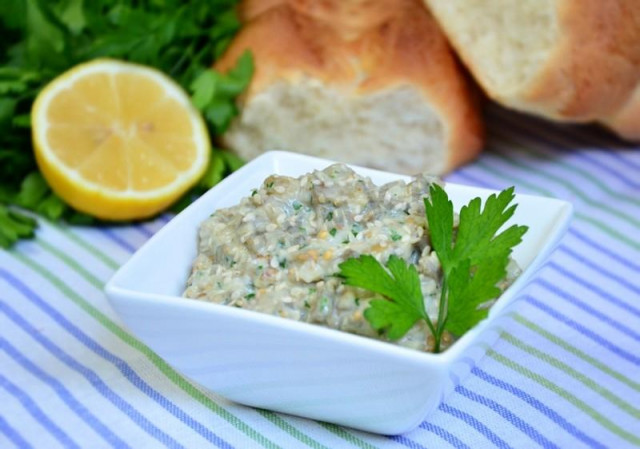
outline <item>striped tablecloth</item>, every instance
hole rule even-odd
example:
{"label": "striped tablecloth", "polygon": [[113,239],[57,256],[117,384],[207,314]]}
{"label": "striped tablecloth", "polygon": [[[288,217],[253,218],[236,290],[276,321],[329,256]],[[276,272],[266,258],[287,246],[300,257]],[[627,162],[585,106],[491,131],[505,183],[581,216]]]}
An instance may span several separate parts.
{"label": "striped tablecloth", "polygon": [[0,254],[0,448],[104,448],[307,447],[411,448],[640,447],[640,149],[619,142],[598,129],[552,125],[494,108],[489,110],[490,148],[475,162],[449,175],[448,181],[498,189],[514,184],[518,192],[566,199],[575,205],[575,217],[567,234],[539,276],[521,293],[512,313],[501,318],[502,337],[449,398],[413,432],[391,437],[372,435],[336,426],[236,405],[187,381],[125,330],[105,298],[102,287],[118,267],[168,220],[168,216],[133,226],[94,228],[73,227],[41,222],[37,237]]}

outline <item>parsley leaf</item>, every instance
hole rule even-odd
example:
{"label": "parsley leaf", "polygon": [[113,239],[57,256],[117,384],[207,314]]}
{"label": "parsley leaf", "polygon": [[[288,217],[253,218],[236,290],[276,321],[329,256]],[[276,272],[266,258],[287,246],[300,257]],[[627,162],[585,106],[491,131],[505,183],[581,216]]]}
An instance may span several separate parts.
{"label": "parsley leaf", "polygon": [[356,259],[350,259],[340,264],[341,274],[345,279],[345,284],[367,289],[373,292],[378,293],[393,299],[403,301],[404,297],[407,293],[405,286],[392,277],[374,257],[369,255],[363,255]]}
{"label": "parsley leaf", "polygon": [[338,265],[345,284],[365,289],[383,296],[370,301],[363,315],[375,330],[386,331],[389,340],[401,339],[419,320],[424,320],[434,338],[434,352],[439,352],[441,339],[445,331],[459,337],[488,315],[488,302],[502,294],[498,284],[505,278],[512,248],[520,243],[528,227],[515,225],[497,233],[514,214],[516,205],[509,206],[515,196],[513,188],[506,189],[497,195],[493,194],[486,200],[484,209],[480,198],[475,198],[461,209],[458,229],[454,230],[454,212],[453,205],[444,189],[436,184],[431,184],[429,198],[424,199],[425,211],[431,244],[440,262],[442,271],[441,290],[437,320],[432,320],[426,313],[419,275],[415,266],[394,255],[390,257],[385,267],[372,256],[366,255],[348,260]]}
{"label": "parsley leaf", "polygon": [[419,277],[415,266],[406,264],[402,259],[394,255],[390,257],[386,265],[387,270],[371,255],[363,255],[358,258],[353,258],[341,263],[339,267],[345,284],[366,289],[384,296],[390,300],[375,299],[370,302],[370,307],[363,313],[374,329],[381,330],[388,329],[387,334],[390,339],[395,340],[401,338],[420,319],[428,319],[424,306]]}
{"label": "parsley leaf", "polygon": [[[469,258],[473,266],[485,259],[493,257],[503,257],[511,253],[511,248],[520,242],[527,227],[514,225],[497,236],[497,231],[507,220],[513,216],[516,206],[507,207],[514,198],[514,187],[502,191],[497,197],[494,193],[487,199],[483,210],[481,211],[481,198],[474,198],[468,205],[463,207],[460,212],[460,222],[455,247],[453,251],[453,259],[459,261]],[[443,191],[441,187],[434,187]]]}
{"label": "parsley leaf", "polygon": [[458,336],[462,335],[477,323],[486,317],[488,313],[488,308],[479,308],[483,303],[499,296],[501,291],[496,284],[506,276],[506,266],[509,258],[492,258],[477,267],[476,273],[472,273],[472,268],[468,259],[457,265],[450,274],[448,278],[447,317],[444,325],[444,329]]}
{"label": "parsley leaf", "polygon": [[436,252],[440,261],[442,266],[448,266],[452,257],[453,225],[453,216],[454,218],[453,204],[449,199],[447,194],[440,186],[432,185],[430,188],[430,195],[432,203],[425,198],[424,203],[432,247]]}
{"label": "parsley leaf", "polygon": [[424,200],[426,215],[433,247],[440,262],[443,273],[442,286],[436,336],[436,347],[439,346],[440,336],[443,330],[447,330],[455,335],[460,336],[484,318],[488,312],[488,308],[479,308],[482,304],[500,295],[501,291],[496,284],[506,276],[506,268],[513,247],[519,243],[528,227],[513,225],[499,234],[497,232],[515,212],[516,206],[509,206],[515,196],[513,187],[504,190],[497,195],[493,194],[489,196],[482,210],[481,198],[474,198],[460,210],[459,224],[454,242],[453,237],[453,209],[452,204],[443,188],[433,183],[430,187],[430,197]]}
{"label": "parsley leaf", "polygon": [[15,203],[23,207],[34,209],[42,201],[49,191],[48,185],[40,173],[36,172],[32,172],[24,178],[19,192],[15,197]]}
{"label": "parsley leaf", "polygon": [[28,216],[12,210],[1,204],[0,205],[0,247],[8,248],[18,240],[22,238],[32,237],[37,224],[36,220]]}
{"label": "parsley leaf", "polygon": [[[27,209],[53,220],[63,219],[72,223],[95,223],[96,219],[75,211],[54,194],[39,174],[32,148],[30,114],[32,103],[41,89],[55,77],[77,64],[99,57],[117,58],[154,67],[166,73],[192,94],[192,100],[202,113],[214,139],[224,132],[238,112],[234,98],[246,88],[253,73],[253,61],[250,54],[244,54],[228,74],[220,74],[211,69],[214,60],[222,54],[241,25],[236,12],[237,0],[169,0],[136,2],[113,0],[1,0],[0,5],[0,126],[0,207],[11,205]],[[198,195],[242,164],[239,159],[224,155],[212,147],[212,163],[200,185],[179,200],[178,208],[187,205]],[[5,242],[33,235],[16,224],[15,213],[5,211],[0,226],[0,234],[7,236]]]}

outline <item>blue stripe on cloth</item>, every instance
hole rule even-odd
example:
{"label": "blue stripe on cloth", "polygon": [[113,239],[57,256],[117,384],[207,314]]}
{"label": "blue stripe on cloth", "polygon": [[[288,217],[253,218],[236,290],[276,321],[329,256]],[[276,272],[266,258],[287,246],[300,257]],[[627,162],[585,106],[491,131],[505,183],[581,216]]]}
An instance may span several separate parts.
{"label": "blue stripe on cloth", "polygon": [[591,157],[586,153],[577,153],[578,158],[589,162],[590,166],[596,169],[596,170],[607,174],[618,180],[623,184],[633,189],[637,189],[640,188],[640,183],[639,183],[632,179],[627,177],[625,174],[620,171],[601,163],[601,161]]}
{"label": "blue stripe on cloth", "polygon": [[[610,195],[594,194],[592,189],[587,191],[582,180],[569,177],[566,173],[557,173],[550,170],[546,165],[538,164],[538,170],[531,170],[532,164],[525,162],[519,163],[518,156],[510,155],[507,149],[489,156],[487,161],[479,163],[483,170],[494,173],[498,177],[513,170],[519,170],[509,176],[510,182],[533,190],[534,194],[542,189],[538,186],[548,186],[542,193],[547,196],[565,198],[573,202],[576,210],[576,218],[610,235],[610,237],[630,248],[640,249],[640,243],[628,237],[640,230],[640,218],[633,213],[628,213],[629,206],[623,204],[621,198],[620,205],[616,205],[615,192]],[[628,202],[630,197],[624,197]]]}
{"label": "blue stripe on cloth", "polygon": [[140,224],[137,224],[131,228],[137,231],[141,234],[148,238],[152,237],[155,233],[147,228]]}
{"label": "blue stripe on cloth", "polygon": [[[576,138],[584,143],[589,148],[596,148],[602,152],[601,148],[594,147],[592,140],[584,138],[584,134],[580,132],[573,132],[570,139],[566,139],[567,128],[559,129],[540,122],[535,123],[530,120],[524,121],[530,126],[522,126],[523,122],[511,116],[511,112],[499,111],[494,111],[490,114],[500,119],[507,118],[511,126],[503,128],[503,132],[508,132],[513,140],[519,140],[523,137],[530,139],[535,143],[540,142],[547,147],[547,151],[555,153],[561,152],[569,155],[573,158],[586,162],[593,169],[592,173],[597,172],[611,176],[632,189],[640,189],[640,184],[634,179],[630,178],[622,171],[603,164],[601,158],[596,158],[584,151],[585,147],[575,148]],[[628,166],[636,165],[632,160],[630,165],[615,151],[607,151],[606,158],[616,159]],[[543,135],[555,135],[562,143],[544,138]],[[518,132],[514,133],[515,128]]]}
{"label": "blue stripe on cloth", "polygon": [[[567,232],[589,246],[615,260],[630,269],[640,272],[640,266],[632,261],[624,257],[619,253],[611,250],[587,236],[573,226],[571,226]],[[495,190],[499,186],[481,179],[464,171],[457,171],[454,175],[470,182],[478,186]]]}
{"label": "blue stripe on cloth", "polygon": [[396,435],[394,436],[389,436],[388,438],[407,447],[411,449],[427,449],[422,445],[413,440],[401,435]]}
{"label": "blue stripe on cloth", "polygon": [[440,410],[453,416],[468,424],[498,447],[503,449],[512,448],[509,445],[484,424],[474,417],[467,413],[453,407],[443,402],[439,407]]}
{"label": "blue stripe on cloth", "polygon": [[547,305],[530,295],[524,295],[525,300],[539,309],[570,327],[607,349],[619,356],[636,365],[640,366],[640,357],[639,357],[624,350],[611,342],[592,330],[574,321]]}
{"label": "blue stripe on cloth", "polygon": [[6,340],[0,336],[0,342],[3,342],[0,346],[10,357],[33,375],[51,387],[65,404],[84,421],[99,435],[114,448],[131,448],[99,420],[65,388],[63,384],[53,377],[47,374],[36,365],[24,356]]}
{"label": "blue stripe on cloth", "polygon": [[578,153],[580,159],[587,160],[589,161],[591,166],[595,168],[599,171],[604,172],[619,180],[628,187],[630,187],[633,189],[640,189],[640,184],[634,180],[628,177],[623,173],[606,165],[602,164],[599,160],[594,159],[590,157],[585,153]]}
{"label": "blue stripe on cloth", "polygon": [[[618,253],[607,248],[586,236],[572,226],[568,229],[568,233],[582,241],[584,243],[605,254],[625,266],[635,271],[640,271],[640,266],[629,260],[623,257]],[[468,180],[482,187],[496,189],[495,185],[486,182],[466,173],[457,172],[456,175]],[[581,256],[574,251],[568,249],[565,245],[563,249],[573,257],[582,262],[588,262],[587,259]],[[589,266],[598,270],[602,275],[611,274],[593,262],[589,262]],[[623,285],[630,287],[636,292],[640,290],[628,282],[617,276],[617,280],[622,279]],[[615,275],[610,276],[615,278]]]}
{"label": "blue stripe on cloth", "polygon": [[597,310],[564,290],[559,288],[546,280],[542,278],[538,278],[534,283],[541,286],[548,291],[562,298],[587,313],[597,318],[601,321],[609,325],[620,332],[637,341],[640,342],[640,335],[625,325]]}
{"label": "blue stripe on cloth", "polygon": [[101,346],[78,328],[15,277],[4,270],[0,269],[0,276],[23,294],[28,299],[46,313],[62,327],[95,353],[116,366],[126,379],[178,419],[209,441],[222,448],[231,449],[232,446],[201,423],[194,419],[145,382],[126,362]]}
{"label": "blue stripe on cloth", "polygon": [[550,407],[523,390],[508,383],[489,374],[476,366],[474,366],[471,371],[472,374],[485,381],[511,394],[525,402],[546,416],[557,425],[589,446],[594,448],[605,449],[605,445],[593,439],[584,433],[569,422],[562,416]]}
{"label": "blue stripe on cloth", "polygon": [[66,448],[81,448],[68,435],[47,416],[31,397],[16,385],[0,373],[0,386],[17,399],[32,417],[37,421],[57,440]]}
{"label": "blue stripe on cloth", "polygon": [[606,255],[611,258],[615,260],[626,267],[640,273],[640,266],[632,261],[623,257],[618,251],[613,251],[605,246],[597,242],[573,227],[569,227],[568,233],[573,236],[580,240],[584,243],[590,246]]}
{"label": "blue stripe on cloth", "polygon": [[500,404],[488,398],[473,392],[460,385],[455,388],[456,392],[457,392],[473,401],[483,405],[489,408],[498,414],[515,427],[526,435],[535,442],[542,446],[542,447],[559,449],[560,448],[546,438],[532,426],[519,417],[517,415]]}
{"label": "blue stripe on cloth", "polygon": [[137,249],[132,245],[110,230],[105,228],[101,228],[100,230],[102,234],[115,243],[123,249],[130,253],[134,253]]}
{"label": "blue stripe on cloth", "polygon": [[624,157],[620,152],[612,151],[611,153],[611,157],[618,160],[623,164],[630,168],[631,168],[636,171],[640,171],[640,164],[635,162],[637,161],[630,158]]}
{"label": "blue stripe on cloth", "polygon": [[[622,174],[616,169],[606,166],[596,159],[588,157],[583,153],[572,153],[565,159],[575,165],[576,171],[553,163],[558,153],[568,153],[561,148],[555,147],[551,148],[544,145],[540,145],[534,140],[520,141],[521,146],[517,147],[515,155],[519,156],[518,159],[525,163],[530,162],[539,166],[551,167],[557,169],[554,173],[557,175],[570,174],[587,181],[593,186],[598,186],[601,192],[606,191],[602,187],[598,185],[598,181],[608,183],[616,183],[616,187],[620,187],[621,192],[626,188],[636,189],[640,187],[640,184]],[[504,133],[499,136],[506,136],[507,142],[502,142],[495,147],[498,153],[506,154],[503,151],[510,149],[506,146],[517,139]],[[587,172],[594,177],[590,178],[583,173]],[[527,146],[522,146],[522,144],[527,144]],[[597,181],[593,179],[597,177]]]}
{"label": "blue stripe on cloth", "polygon": [[85,377],[98,393],[108,400],[142,429],[148,434],[169,448],[184,448],[177,441],[168,435],[152,423],[106,384],[102,380],[94,371],[81,364],[47,338],[40,333],[35,328],[4,302],[0,300],[0,309],[5,315],[37,341],[46,349],[59,360],[73,370]]}
{"label": "blue stripe on cloth", "polygon": [[495,190],[497,187],[496,185],[488,182],[468,173],[469,169],[463,167],[452,173],[448,177],[459,177],[465,179],[473,184],[473,185]]}
{"label": "blue stripe on cloth", "polygon": [[595,271],[599,274],[612,280],[640,296],[640,287],[633,284],[623,277],[616,274],[593,262],[589,259],[578,253],[568,246],[560,244],[557,249]]}
{"label": "blue stripe on cloth", "polygon": [[[515,120],[509,119],[510,125],[501,131],[502,134],[509,134],[508,138],[512,140],[521,140],[523,137],[529,140],[541,150],[552,153],[561,153],[570,154],[570,157],[587,164],[592,168],[591,173],[601,172],[601,177],[605,174],[613,177],[627,187],[634,189],[640,188],[640,184],[629,178],[624,174],[618,170],[614,169],[603,164],[596,158],[591,157],[587,153],[580,151],[568,146],[569,144],[557,142],[544,137],[543,135],[556,134],[560,137],[564,137],[558,132],[552,132],[553,128],[545,127],[543,132],[532,134],[531,126],[522,126],[522,122]],[[508,114],[500,117],[508,117]],[[532,123],[528,121],[525,123]],[[517,132],[512,131],[517,130]]]}
{"label": "blue stripe on cloth", "polygon": [[455,436],[446,430],[426,421],[420,424],[420,428],[424,429],[438,436],[449,443],[453,446],[459,449],[470,449],[470,447]]}
{"label": "blue stripe on cloth", "polygon": [[20,434],[17,430],[12,427],[3,419],[2,415],[0,415],[0,433],[4,434],[8,439],[12,441],[17,448],[22,449],[31,449],[32,447]]}
{"label": "blue stripe on cloth", "polygon": [[552,261],[547,264],[561,274],[584,287],[590,291],[595,293],[604,299],[613,304],[640,318],[640,310],[624,302],[603,289],[585,280],[558,264]]}

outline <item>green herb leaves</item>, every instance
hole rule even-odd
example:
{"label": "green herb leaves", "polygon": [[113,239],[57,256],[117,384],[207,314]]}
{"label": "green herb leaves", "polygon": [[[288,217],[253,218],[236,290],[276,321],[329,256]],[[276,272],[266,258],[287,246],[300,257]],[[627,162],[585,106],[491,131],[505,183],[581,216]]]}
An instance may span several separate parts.
{"label": "green herb leaves", "polygon": [[215,134],[220,134],[229,126],[231,119],[239,114],[233,100],[244,90],[250,81],[254,70],[253,60],[249,52],[245,51],[238,60],[235,67],[226,74],[222,74],[209,69],[202,71],[191,84],[190,88],[193,93],[192,98],[193,103],[203,114],[212,128]]}
{"label": "green herb leaves", "polygon": [[384,268],[373,256],[365,255],[343,262],[339,267],[345,284],[363,288],[381,295],[385,299],[373,299],[365,312],[365,317],[374,329],[386,331],[391,340],[401,339],[418,320],[424,319],[435,340],[434,352],[439,352],[443,333],[447,331],[457,336],[462,335],[486,316],[488,311],[486,303],[500,295],[501,291],[498,285],[505,277],[512,250],[521,240],[528,227],[514,225],[498,234],[499,229],[514,215],[516,205],[509,206],[514,197],[514,189],[510,188],[488,197],[483,210],[480,198],[476,198],[461,209],[458,229],[454,229],[454,216],[453,205],[443,188],[436,184],[431,184],[429,198],[424,198],[425,210],[432,246],[441,264],[441,288],[437,320],[431,320],[426,312],[418,273],[415,267],[392,255]]}
{"label": "green herb leaves", "polygon": [[10,210],[6,207],[0,204],[0,247],[7,248],[14,244],[18,240],[22,238],[33,237],[35,226],[37,225],[36,220],[23,214]]}
{"label": "green herb leaves", "polygon": [[[29,209],[48,218],[87,222],[92,218],[74,211],[53,194],[44,181],[33,182],[38,172],[31,145],[30,111],[33,101],[43,86],[64,71],[79,63],[101,57],[117,58],[154,67],[168,74],[193,95],[193,102],[202,112],[213,136],[223,133],[236,114],[235,98],[248,84],[254,70],[250,54],[242,55],[234,69],[224,75],[214,72],[211,67],[215,59],[221,55],[241,25],[235,11],[237,0],[174,0],[131,2],[112,0],[2,0],[0,4],[0,144],[0,206],[5,212],[4,218],[16,215],[3,207],[12,204]],[[226,156],[212,158],[212,165],[198,188],[182,199],[180,205],[185,205],[203,189],[214,184],[241,162]],[[16,228],[6,219],[0,220],[0,235],[12,236],[5,241],[11,242],[16,238],[31,236],[30,232],[14,232]]]}
{"label": "green herb leaves", "polygon": [[[430,187],[430,198],[424,200],[431,241],[442,267],[442,292],[439,307],[437,331],[447,330],[459,337],[487,315],[488,309],[479,307],[484,303],[500,295],[501,290],[496,286],[505,276],[512,248],[519,243],[528,227],[513,225],[498,235],[497,232],[515,212],[516,205],[509,206],[514,197],[513,187],[489,196],[482,211],[480,198],[475,198],[460,210],[459,224],[454,243],[453,234],[453,209],[452,204],[443,188],[435,184]],[[440,339],[436,336],[437,344]]]}
{"label": "green herb leaves", "polygon": [[390,339],[395,340],[401,338],[420,319],[428,319],[424,306],[419,277],[414,266],[409,266],[399,257],[392,255],[387,264],[388,271],[373,257],[369,255],[363,255],[356,259],[350,259],[340,264],[341,274],[345,279],[345,284],[363,288],[379,294],[389,299],[375,299],[370,302],[370,306],[364,313],[366,318],[375,329],[387,329],[387,333]]}

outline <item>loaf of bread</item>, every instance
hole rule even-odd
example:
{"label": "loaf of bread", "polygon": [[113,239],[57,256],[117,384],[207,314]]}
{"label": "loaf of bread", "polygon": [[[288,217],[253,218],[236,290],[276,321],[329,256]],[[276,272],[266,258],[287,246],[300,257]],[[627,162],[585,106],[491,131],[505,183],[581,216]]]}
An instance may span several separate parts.
{"label": "loaf of bread", "polygon": [[289,150],[402,173],[443,173],[473,158],[482,149],[484,136],[480,114],[470,87],[439,27],[420,0],[378,0],[374,2],[362,0],[280,0],[250,1],[240,4],[244,25],[215,67],[222,71],[228,70],[244,50],[249,49],[253,55],[256,69],[251,84],[239,103],[241,113],[223,137],[223,143],[244,158],[251,159],[267,150]]}
{"label": "loaf of bread", "polygon": [[640,141],[640,79],[639,84],[623,106],[618,109],[614,114],[601,120],[604,125],[624,139],[635,141]]}
{"label": "loaf of bread", "polygon": [[600,119],[617,114],[627,101],[638,79],[640,72],[640,1],[632,0],[425,0],[468,69],[491,98],[508,107],[554,119],[582,122]]}

